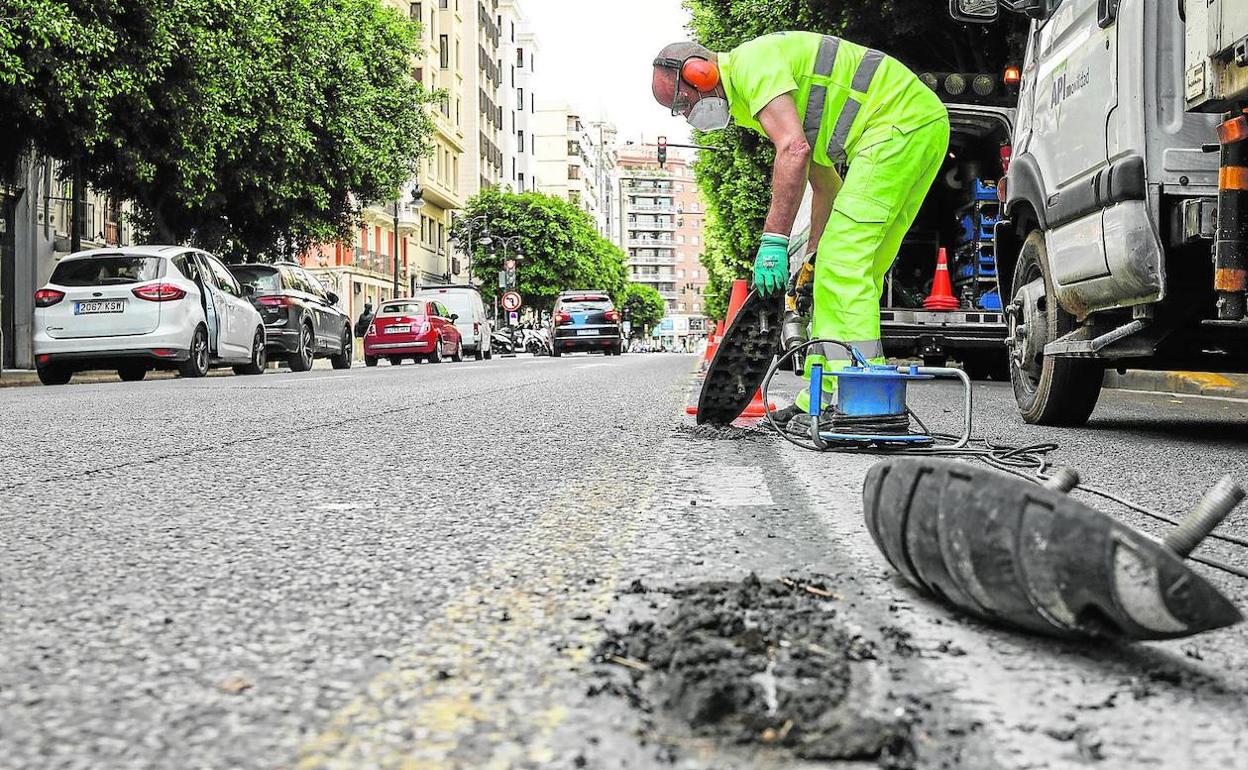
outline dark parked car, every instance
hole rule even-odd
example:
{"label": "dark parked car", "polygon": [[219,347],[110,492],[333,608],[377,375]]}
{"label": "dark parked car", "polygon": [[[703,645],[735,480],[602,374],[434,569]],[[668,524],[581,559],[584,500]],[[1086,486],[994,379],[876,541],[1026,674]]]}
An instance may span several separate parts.
{"label": "dark parked car", "polygon": [[600,351],[607,355],[620,355],[623,347],[620,322],[621,317],[607,293],[594,291],[562,292],[557,298],[553,309],[551,333],[552,355],[557,357],[566,352],[583,351]]}
{"label": "dark parked car", "polygon": [[296,263],[237,265],[229,269],[240,283],[253,288],[252,300],[260,312],[266,326],[266,336],[270,357],[285,359],[293,371],[305,371],[311,368],[316,357],[329,357],[335,370],[351,368],[353,349],[352,329],[349,317],[336,306],[339,300],[337,295],[326,290],[317,278]]}

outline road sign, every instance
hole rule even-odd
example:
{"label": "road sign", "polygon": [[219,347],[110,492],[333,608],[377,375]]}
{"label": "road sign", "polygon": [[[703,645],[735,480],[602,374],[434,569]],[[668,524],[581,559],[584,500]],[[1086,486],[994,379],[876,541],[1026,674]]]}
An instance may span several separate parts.
{"label": "road sign", "polygon": [[515,311],[511,311],[509,314],[509,324],[513,326],[518,324],[519,318],[519,314]]}
{"label": "road sign", "polygon": [[521,296],[518,292],[512,291],[508,291],[502,295],[502,305],[505,310],[513,313],[521,308],[523,304]]}

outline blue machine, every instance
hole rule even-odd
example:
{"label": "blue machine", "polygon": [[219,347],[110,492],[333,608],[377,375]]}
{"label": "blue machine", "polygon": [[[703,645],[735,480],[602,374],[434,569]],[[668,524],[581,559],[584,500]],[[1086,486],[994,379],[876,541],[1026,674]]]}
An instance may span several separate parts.
{"label": "blue machine", "polygon": [[[935,445],[940,437],[940,448],[961,448],[969,442],[971,431],[972,392],[969,378],[962,370],[934,367],[877,365],[869,363],[855,347],[833,340],[808,341],[807,346],[824,342],[844,346],[855,363],[829,375],[821,364],[811,365],[809,411],[811,418],[810,438],[818,449],[874,447],[883,450],[901,450]],[[952,437],[913,432],[910,427],[912,415],[907,406],[907,389],[910,382],[935,380],[939,378],[959,379],[964,387],[965,406],[962,435],[951,444],[947,443]],[[824,399],[823,380],[825,376],[837,377],[837,401],[832,431],[820,427]]]}

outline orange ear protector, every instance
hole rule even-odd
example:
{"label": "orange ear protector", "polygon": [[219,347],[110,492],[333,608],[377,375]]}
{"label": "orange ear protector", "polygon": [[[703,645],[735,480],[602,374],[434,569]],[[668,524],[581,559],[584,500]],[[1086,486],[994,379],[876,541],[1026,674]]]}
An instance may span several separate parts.
{"label": "orange ear protector", "polygon": [[700,92],[705,93],[714,90],[720,82],[720,73],[716,63],[702,58],[691,58],[686,60],[681,68],[681,77]]}
{"label": "orange ear protector", "polygon": [[677,70],[682,80],[702,93],[713,91],[720,84],[720,73],[716,63],[707,59],[699,57],[691,57],[684,60],[672,59],[658,59],[654,60],[654,66],[664,67]]}

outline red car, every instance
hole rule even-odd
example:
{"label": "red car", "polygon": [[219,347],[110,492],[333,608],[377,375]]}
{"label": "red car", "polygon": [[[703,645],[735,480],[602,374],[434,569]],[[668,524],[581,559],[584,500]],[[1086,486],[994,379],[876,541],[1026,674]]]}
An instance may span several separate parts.
{"label": "red car", "polygon": [[462,338],[454,323],[457,318],[442,303],[423,299],[399,299],[384,302],[371,321],[364,338],[365,364],[370,367],[377,365],[379,358],[387,357],[392,365],[400,365],[406,357],[418,362],[425,359],[437,364],[447,359],[457,362],[463,361]]}

